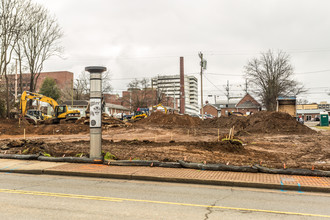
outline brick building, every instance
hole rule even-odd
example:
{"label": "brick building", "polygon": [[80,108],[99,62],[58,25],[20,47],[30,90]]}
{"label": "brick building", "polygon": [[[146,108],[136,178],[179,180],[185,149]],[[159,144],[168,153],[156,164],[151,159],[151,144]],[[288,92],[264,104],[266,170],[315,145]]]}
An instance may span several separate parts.
{"label": "brick building", "polygon": [[204,114],[210,114],[216,117],[220,117],[221,115],[221,111],[220,104],[214,104],[206,103],[208,104],[204,105],[203,109]]}
{"label": "brick building", "polygon": [[239,112],[243,114],[253,114],[253,113],[261,110],[261,106],[251,95],[247,93],[242,99],[238,100],[230,100],[230,102],[226,101],[220,101],[216,103],[218,104],[207,104],[203,106],[204,113],[211,114],[216,117],[225,116],[229,114],[231,112]]}
{"label": "brick building", "polygon": [[[64,90],[62,89],[71,88],[72,86],[74,74],[72,72],[66,71],[59,71],[55,72],[41,72],[36,85],[36,92],[40,92],[39,91],[43,82],[47,77],[52,78],[54,79],[59,89]],[[30,82],[31,74],[27,73],[23,73],[22,76],[22,87],[23,91],[29,91],[30,89]],[[9,89],[12,94],[15,92],[15,74],[11,74],[13,75],[8,75],[9,83]],[[18,75],[17,84],[18,93],[20,93],[20,75]],[[5,83],[5,80],[3,79],[0,84]]]}

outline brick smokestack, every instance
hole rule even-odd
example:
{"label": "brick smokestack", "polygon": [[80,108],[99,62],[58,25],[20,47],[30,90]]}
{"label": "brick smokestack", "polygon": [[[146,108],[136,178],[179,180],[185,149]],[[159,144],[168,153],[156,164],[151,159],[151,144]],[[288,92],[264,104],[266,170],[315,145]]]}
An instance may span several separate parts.
{"label": "brick smokestack", "polygon": [[185,101],[184,84],[184,58],[182,57],[180,57],[180,113],[183,114],[185,113]]}

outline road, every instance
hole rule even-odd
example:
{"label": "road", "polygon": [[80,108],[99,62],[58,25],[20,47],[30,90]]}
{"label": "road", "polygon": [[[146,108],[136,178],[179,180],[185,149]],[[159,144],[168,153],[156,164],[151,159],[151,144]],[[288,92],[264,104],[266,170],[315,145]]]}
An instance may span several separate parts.
{"label": "road", "polygon": [[330,219],[330,194],[254,189],[201,185],[138,181],[75,177],[36,175],[30,175],[7,173],[0,173],[0,219],[134,219],[244,219]]}

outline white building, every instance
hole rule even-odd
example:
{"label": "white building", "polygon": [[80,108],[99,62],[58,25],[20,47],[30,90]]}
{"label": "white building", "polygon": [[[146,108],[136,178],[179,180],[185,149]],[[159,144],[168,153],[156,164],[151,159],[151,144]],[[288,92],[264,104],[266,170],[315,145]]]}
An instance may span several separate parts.
{"label": "white building", "polygon": [[[180,104],[180,75],[168,75],[164,76],[158,76],[151,79],[151,83],[153,88],[157,88],[158,89],[165,94],[167,95],[165,96],[173,97],[175,101],[175,108],[179,110]],[[198,97],[198,83],[197,78],[193,76],[189,76],[185,75],[184,78],[185,105],[185,113],[188,114],[199,114]]]}

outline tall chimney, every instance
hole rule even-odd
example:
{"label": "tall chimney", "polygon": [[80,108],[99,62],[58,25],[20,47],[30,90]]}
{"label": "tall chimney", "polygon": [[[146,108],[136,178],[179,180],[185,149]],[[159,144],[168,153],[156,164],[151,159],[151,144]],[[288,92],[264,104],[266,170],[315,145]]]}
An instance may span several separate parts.
{"label": "tall chimney", "polygon": [[184,84],[184,58],[182,57],[180,57],[180,113],[183,114],[185,113],[185,101]]}

